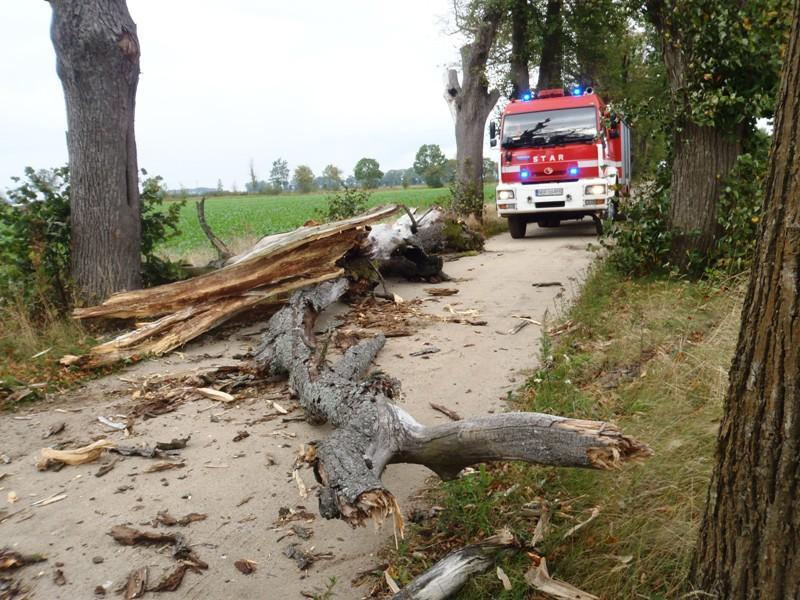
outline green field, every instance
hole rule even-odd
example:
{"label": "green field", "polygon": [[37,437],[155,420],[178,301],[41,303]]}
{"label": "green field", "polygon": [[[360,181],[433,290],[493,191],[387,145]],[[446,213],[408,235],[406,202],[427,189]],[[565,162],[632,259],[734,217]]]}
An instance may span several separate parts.
{"label": "green field", "polygon": [[[327,193],[320,192],[309,194],[286,194],[278,196],[267,196],[263,195],[214,197],[206,200],[205,209],[206,219],[213,231],[235,251],[241,250],[254,240],[265,235],[293,229],[312,219],[321,220],[320,210],[325,209]],[[194,198],[190,198],[181,210],[179,226],[180,234],[164,243],[160,249],[163,254],[173,259],[186,258],[202,258],[214,254],[198,223]],[[416,188],[376,190],[371,196],[369,206],[391,204],[405,204],[409,206],[422,207],[446,203],[450,194],[448,188]],[[495,184],[486,184],[486,198],[492,198]]]}

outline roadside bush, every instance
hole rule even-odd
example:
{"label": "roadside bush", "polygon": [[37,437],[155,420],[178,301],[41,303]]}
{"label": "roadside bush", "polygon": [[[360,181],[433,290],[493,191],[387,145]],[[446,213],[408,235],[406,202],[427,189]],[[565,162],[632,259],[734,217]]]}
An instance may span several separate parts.
{"label": "roadside bush", "polygon": [[484,190],[482,186],[476,185],[470,182],[465,182],[454,179],[449,186],[451,194],[450,207],[458,216],[465,217],[473,215],[479,219],[483,219],[484,203]]}
{"label": "roadside bush", "polygon": [[[0,203],[0,308],[12,305],[26,307],[31,318],[35,319],[47,313],[65,313],[72,304],[70,273],[70,198],[69,170],[65,167],[37,171],[26,167],[24,176],[12,178],[19,185],[7,192],[7,201]],[[141,196],[143,276],[148,285],[174,279],[178,275],[176,266],[155,256],[155,248],[160,242],[177,234],[178,216],[183,203],[171,203],[165,210],[162,206],[165,196],[160,177],[143,179]]]}
{"label": "roadside bush", "polygon": [[627,216],[627,221],[613,224],[607,236],[615,242],[610,247],[609,262],[623,274],[642,275],[667,268],[671,241],[671,235],[668,227],[669,209],[669,189],[657,182],[650,182],[641,186],[634,197],[621,198],[619,210]]}
{"label": "roadside bush", "polygon": [[327,207],[317,211],[325,221],[333,221],[340,220],[352,217],[364,212],[367,208],[371,193],[368,191],[345,186],[342,190],[326,197]]}
{"label": "roadside bush", "polygon": [[[740,156],[726,180],[717,207],[717,231],[713,249],[705,256],[692,256],[687,268],[689,274],[717,274],[734,275],[749,268],[755,247],[763,200],[763,183],[767,162],[767,148],[762,146]],[[609,260],[622,274],[635,275],[674,270],[670,262],[671,233],[668,226],[670,206],[668,173],[662,168],[654,182],[642,185],[633,198],[621,199],[620,210],[627,215],[627,221],[613,224],[607,236],[614,242],[606,245],[610,248]]]}

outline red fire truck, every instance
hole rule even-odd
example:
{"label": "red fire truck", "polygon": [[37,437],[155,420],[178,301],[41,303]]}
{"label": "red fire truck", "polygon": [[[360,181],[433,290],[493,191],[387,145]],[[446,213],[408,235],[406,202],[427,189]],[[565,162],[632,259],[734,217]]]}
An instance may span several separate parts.
{"label": "red fire truck", "polygon": [[[536,222],[541,227],[556,227],[564,220],[593,217],[598,233],[602,232],[602,218],[616,218],[616,196],[628,188],[631,173],[630,132],[628,126],[614,115],[591,89],[574,88],[570,90],[550,89],[524,94],[507,105],[502,114],[500,125],[499,183],[496,189],[498,215],[507,218],[512,238],[524,238],[528,223]],[[490,122],[490,145],[497,146],[497,127],[495,122]]]}

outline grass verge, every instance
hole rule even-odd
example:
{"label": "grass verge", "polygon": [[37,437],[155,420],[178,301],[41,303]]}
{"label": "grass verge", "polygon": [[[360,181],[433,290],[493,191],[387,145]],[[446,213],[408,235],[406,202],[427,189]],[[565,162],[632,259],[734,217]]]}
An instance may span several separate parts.
{"label": "grass verge", "polygon": [[[590,275],[578,299],[552,331],[563,333],[543,338],[541,367],[513,397],[519,409],[615,422],[628,434],[649,444],[656,454],[644,463],[613,472],[547,468],[518,464],[483,466],[474,473],[437,487],[428,499],[443,509],[438,515],[412,527],[406,541],[389,555],[390,573],[402,585],[451,550],[487,536],[508,526],[524,544],[532,540],[538,506],[546,502],[554,512],[550,532],[535,550],[546,557],[552,575],[606,599],[629,598],[665,599],[678,597],[684,588],[687,570],[706,495],[728,369],[738,333],[742,286],[730,281],[725,285],[667,279],[626,280],[601,263]],[[457,597],[474,599],[535,597],[522,578],[531,562],[524,551],[499,562],[514,586],[506,592],[494,572],[472,579]],[[566,532],[588,518],[594,508],[599,515],[572,535]]]}
{"label": "grass verge", "polygon": [[41,398],[44,393],[68,387],[98,373],[89,373],[74,369],[68,369],[58,365],[58,359],[67,354],[82,354],[95,343],[91,333],[77,321],[54,313],[45,315],[36,322],[32,321],[25,307],[14,304],[0,307],[0,410],[13,409]]}

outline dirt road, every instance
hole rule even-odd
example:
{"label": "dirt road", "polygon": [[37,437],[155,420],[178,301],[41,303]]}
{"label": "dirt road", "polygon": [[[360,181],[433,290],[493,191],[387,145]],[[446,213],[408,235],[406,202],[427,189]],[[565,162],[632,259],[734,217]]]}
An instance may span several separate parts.
{"label": "dirt road", "polygon": [[[28,412],[0,416],[0,452],[12,460],[0,468],[0,544],[23,553],[44,553],[49,560],[20,569],[16,575],[36,599],[92,598],[100,585],[111,595],[133,569],[148,566],[151,586],[177,565],[167,544],[144,547],[119,546],[107,533],[118,524],[153,531],[151,523],[161,510],[179,518],[189,513],[205,513],[207,519],[184,526],[158,526],[157,532],[180,532],[209,568],[198,574],[189,571],[179,590],[165,597],[188,599],[273,598],[288,600],[323,591],[333,576],[336,598],[361,598],[367,590],[350,586],[353,575],[378,563],[375,553],[392,538],[390,525],[376,533],[371,527],[354,530],[340,521],[325,521],[318,516],[313,489],[304,500],[291,471],[300,445],[324,436],[326,429],[291,420],[257,421],[274,409],[262,398],[245,399],[230,408],[205,399],[185,403],[175,411],[146,420],[137,420],[132,438],[99,423],[96,417],[125,413],[140,382],[156,373],[177,375],[240,362],[232,357],[255,345],[264,323],[255,323],[224,338],[212,335],[178,355],[144,363],[88,384],[80,391],[36,405]],[[432,299],[423,290],[431,285],[390,282],[392,290],[404,299],[423,298],[422,310],[433,315],[447,315],[446,304],[456,311],[477,310],[485,327],[432,321],[410,336],[390,339],[375,365],[403,382],[403,407],[425,424],[446,419],[427,405],[431,401],[443,404],[467,417],[506,410],[505,398],[536,365],[540,327],[531,324],[514,335],[507,333],[525,317],[540,320],[547,309],[552,313],[575,290],[593,255],[585,249],[594,239],[594,226],[588,221],[547,231],[530,225],[528,239],[512,241],[507,234],[490,239],[485,253],[445,264],[445,271],[456,280],[442,286],[459,288],[458,295]],[[105,434],[120,443],[143,444],[192,436],[186,448],[178,452],[183,468],[145,473],[157,460],[109,455],[95,463],[42,472],[34,467],[40,448],[60,442],[86,443]],[[430,473],[419,466],[390,465],[383,478],[406,510]],[[290,545],[326,555],[304,572],[282,552]],[[233,566],[238,559],[255,560],[255,572],[246,576]],[[44,440],[42,434],[58,422],[65,422],[64,431]],[[303,505],[314,516],[285,521]],[[313,488],[314,478],[308,469],[299,471],[306,486]],[[96,478],[99,466],[117,460],[112,471]],[[412,358],[409,353],[437,347],[437,353]],[[275,399],[287,409],[296,405],[288,396]],[[561,286],[535,287],[540,282],[561,282]],[[65,498],[32,507],[33,502],[61,497]],[[55,576],[60,568],[65,581]]]}

